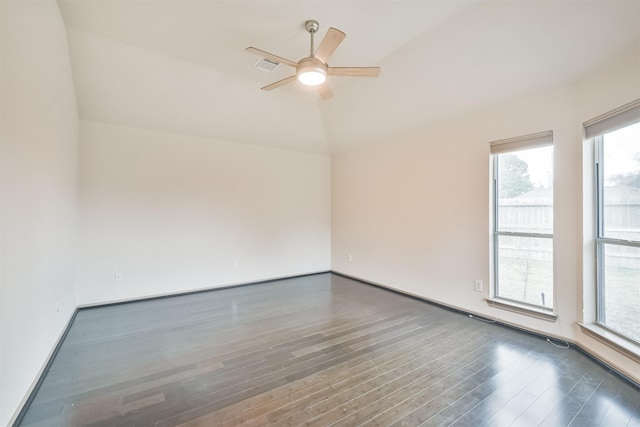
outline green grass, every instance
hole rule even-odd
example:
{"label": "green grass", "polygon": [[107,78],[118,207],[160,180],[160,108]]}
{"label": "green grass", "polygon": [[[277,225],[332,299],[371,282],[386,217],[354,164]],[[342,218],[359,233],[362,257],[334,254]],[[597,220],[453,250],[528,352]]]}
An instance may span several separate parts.
{"label": "green grass", "polygon": [[[530,260],[502,256],[499,261],[499,296],[549,308],[553,308],[553,288],[552,261]],[[544,293],[544,306],[542,300],[542,293]]]}
{"label": "green grass", "polygon": [[611,328],[640,342],[640,265],[636,268],[610,267],[605,270],[605,307],[606,325]]}
{"label": "green grass", "polygon": [[[636,268],[614,267],[607,268],[605,275],[606,286],[605,291],[605,311],[606,315],[605,324],[610,328],[640,342],[640,260]],[[542,306],[541,292],[545,294],[545,307],[553,308],[552,261],[528,260],[511,257],[501,257],[499,269],[499,296],[536,305]]]}

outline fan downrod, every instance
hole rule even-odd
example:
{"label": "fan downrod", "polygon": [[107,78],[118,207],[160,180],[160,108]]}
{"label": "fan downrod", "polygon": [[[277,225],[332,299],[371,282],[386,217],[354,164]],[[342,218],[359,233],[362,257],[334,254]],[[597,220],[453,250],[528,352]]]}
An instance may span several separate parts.
{"label": "fan downrod", "polygon": [[310,53],[309,57],[313,57],[314,53],[314,34],[318,31],[319,27],[319,25],[318,21],[314,20],[307,20],[305,23],[305,28],[310,35]]}

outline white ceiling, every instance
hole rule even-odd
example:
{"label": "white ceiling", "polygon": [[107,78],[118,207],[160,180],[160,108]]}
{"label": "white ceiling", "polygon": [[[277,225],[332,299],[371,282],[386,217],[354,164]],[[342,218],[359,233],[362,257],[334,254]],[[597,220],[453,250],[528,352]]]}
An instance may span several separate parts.
{"label": "white ceiling", "polygon": [[[313,152],[325,152],[372,141],[509,98],[570,83],[597,67],[640,44],[640,1],[428,1],[406,0],[356,1],[279,0],[275,1],[105,0],[99,1],[58,0],[68,32],[71,59],[80,115],[85,119],[252,144],[259,144]],[[308,18],[320,21],[319,40],[330,25],[348,34],[329,62],[334,66],[382,66],[380,79],[329,78],[335,97],[325,102],[297,82],[270,92],[259,91],[259,87],[293,74],[292,69],[282,65],[272,74],[253,68],[258,58],[243,51],[246,46],[253,46],[296,61],[308,54],[309,39],[303,24]]]}

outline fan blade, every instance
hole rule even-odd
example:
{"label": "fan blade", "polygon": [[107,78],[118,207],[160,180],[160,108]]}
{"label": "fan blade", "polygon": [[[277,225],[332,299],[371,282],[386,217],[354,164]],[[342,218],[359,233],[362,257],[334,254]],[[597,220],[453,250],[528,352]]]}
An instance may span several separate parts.
{"label": "fan blade", "polygon": [[246,52],[258,55],[270,60],[287,65],[295,68],[297,67],[297,63],[287,59],[278,56],[256,48],[252,47],[247,47],[245,50]]}
{"label": "fan blade", "polygon": [[318,49],[315,54],[314,57],[319,60],[323,63],[326,63],[328,59],[336,49],[346,36],[346,34],[341,31],[332,27],[328,29],[328,30]]}
{"label": "fan blade", "polygon": [[355,77],[378,77],[380,73],[380,67],[328,67],[328,75],[332,76]]}
{"label": "fan blade", "polygon": [[323,100],[327,100],[333,97],[333,93],[329,87],[325,82],[324,84],[322,84],[317,87],[319,95]]}
{"label": "fan blade", "polygon": [[280,87],[291,82],[292,81],[296,79],[296,75],[294,75],[273,83],[261,88],[261,90],[269,91]]}

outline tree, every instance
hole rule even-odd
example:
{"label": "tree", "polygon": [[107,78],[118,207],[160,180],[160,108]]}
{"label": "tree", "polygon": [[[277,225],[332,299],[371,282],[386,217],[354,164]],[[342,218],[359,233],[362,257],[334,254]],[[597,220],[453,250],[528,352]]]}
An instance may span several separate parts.
{"label": "tree", "polygon": [[499,195],[500,198],[513,198],[532,190],[533,186],[528,171],[528,164],[524,161],[513,154],[501,154],[499,157],[499,184],[500,182]]}

